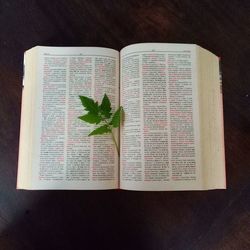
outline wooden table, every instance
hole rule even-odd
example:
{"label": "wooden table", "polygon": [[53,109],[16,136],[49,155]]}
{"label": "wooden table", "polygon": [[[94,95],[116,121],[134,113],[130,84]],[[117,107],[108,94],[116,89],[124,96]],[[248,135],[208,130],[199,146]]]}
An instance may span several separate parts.
{"label": "wooden table", "polygon": [[[0,177],[0,250],[33,249],[177,249],[183,250],[190,249],[250,249],[250,73],[250,1],[138,1],[94,1],[8,1],[0,3]],[[20,110],[21,103],[23,55],[24,51],[36,45],[93,46],[110,47],[119,50],[126,45],[140,42],[167,42],[196,43],[222,57],[227,182],[228,190],[222,190],[199,192],[150,192],[106,191],[17,191],[15,187],[17,170]]]}

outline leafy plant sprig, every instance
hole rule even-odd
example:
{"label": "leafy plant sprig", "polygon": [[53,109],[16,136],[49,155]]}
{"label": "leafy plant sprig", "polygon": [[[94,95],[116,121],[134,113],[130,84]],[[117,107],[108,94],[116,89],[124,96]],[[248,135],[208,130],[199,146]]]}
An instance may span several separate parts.
{"label": "leafy plant sprig", "polygon": [[118,155],[120,154],[119,149],[118,143],[116,142],[115,137],[113,133],[113,128],[118,128],[120,125],[122,118],[123,112],[123,108],[121,105],[114,113],[114,115],[112,112],[111,103],[107,95],[105,93],[104,96],[100,105],[92,99],[88,97],[84,96],[79,96],[80,99],[83,106],[88,113],[84,115],[77,117],[80,119],[85,122],[92,124],[101,124],[103,125],[93,130],[88,136],[105,134],[106,133],[110,133],[112,137],[112,139],[116,147]]}

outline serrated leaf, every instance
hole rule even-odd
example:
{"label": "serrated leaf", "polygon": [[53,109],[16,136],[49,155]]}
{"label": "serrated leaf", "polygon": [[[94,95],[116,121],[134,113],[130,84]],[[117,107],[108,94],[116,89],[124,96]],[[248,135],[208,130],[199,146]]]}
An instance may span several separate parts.
{"label": "serrated leaf", "polygon": [[99,107],[99,108],[101,112],[105,117],[106,118],[110,118],[111,114],[110,112],[111,110],[111,104],[109,99],[107,95],[105,94],[102,100],[102,102],[100,106]]}
{"label": "serrated leaf", "polygon": [[84,121],[89,123],[94,124],[94,123],[97,124],[101,122],[101,117],[100,117],[96,114],[91,113],[89,112],[88,114],[78,117],[80,119]]}
{"label": "serrated leaf", "polygon": [[84,106],[85,110],[90,112],[94,114],[98,114],[98,102],[94,102],[94,100],[88,97],[84,96],[79,96],[80,99],[83,106]]}
{"label": "serrated leaf", "polygon": [[89,135],[89,136],[96,135],[100,135],[106,133],[111,133],[111,129],[107,126],[109,125],[104,125],[92,131]]}
{"label": "serrated leaf", "polygon": [[123,112],[123,108],[121,107],[120,106],[114,114],[110,123],[112,126],[116,128],[117,127],[119,127],[121,120]]}

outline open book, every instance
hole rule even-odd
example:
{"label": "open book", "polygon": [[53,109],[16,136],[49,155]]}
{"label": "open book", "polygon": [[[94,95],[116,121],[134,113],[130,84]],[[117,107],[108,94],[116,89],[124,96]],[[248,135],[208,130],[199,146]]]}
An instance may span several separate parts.
{"label": "open book", "polygon": [[[114,189],[118,188],[132,190],[201,190],[226,188],[223,128],[223,115],[221,86],[218,57],[197,45],[184,44],[143,43],[127,46],[119,52],[113,49],[92,47],[44,47],[38,46],[26,51],[24,58],[25,73],[24,71],[17,189]],[[115,131],[116,138],[120,141],[120,160],[110,134],[90,137],[86,136],[95,127],[84,123],[77,118],[83,113],[83,108],[79,99],[79,95],[91,97],[100,102],[105,92],[111,100],[113,111],[120,105],[124,107],[125,117],[124,122],[119,130]]]}

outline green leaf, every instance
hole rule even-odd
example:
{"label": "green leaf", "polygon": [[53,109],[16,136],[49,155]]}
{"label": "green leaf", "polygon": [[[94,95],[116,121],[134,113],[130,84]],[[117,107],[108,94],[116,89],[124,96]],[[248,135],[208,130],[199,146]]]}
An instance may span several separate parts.
{"label": "green leaf", "polygon": [[105,117],[106,118],[110,118],[111,114],[110,112],[111,110],[111,104],[109,99],[107,95],[105,94],[102,101],[101,105],[99,107],[101,112]]}
{"label": "green leaf", "polygon": [[94,102],[94,100],[85,96],[79,96],[80,100],[81,100],[82,104],[87,112],[88,111],[89,111],[94,114],[98,114],[98,102]]}
{"label": "green leaf", "polygon": [[107,126],[109,125],[104,125],[92,131],[89,135],[89,136],[96,135],[100,135],[106,133],[111,133],[111,129]]}
{"label": "green leaf", "polygon": [[97,124],[101,122],[101,117],[100,117],[96,114],[91,113],[89,112],[88,114],[78,117],[80,119],[84,121],[89,123],[94,124],[94,123]]}
{"label": "green leaf", "polygon": [[123,112],[123,108],[120,106],[114,114],[112,119],[110,123],[112,126],[116,128],[117,127],[119,127],[121,120]]}

